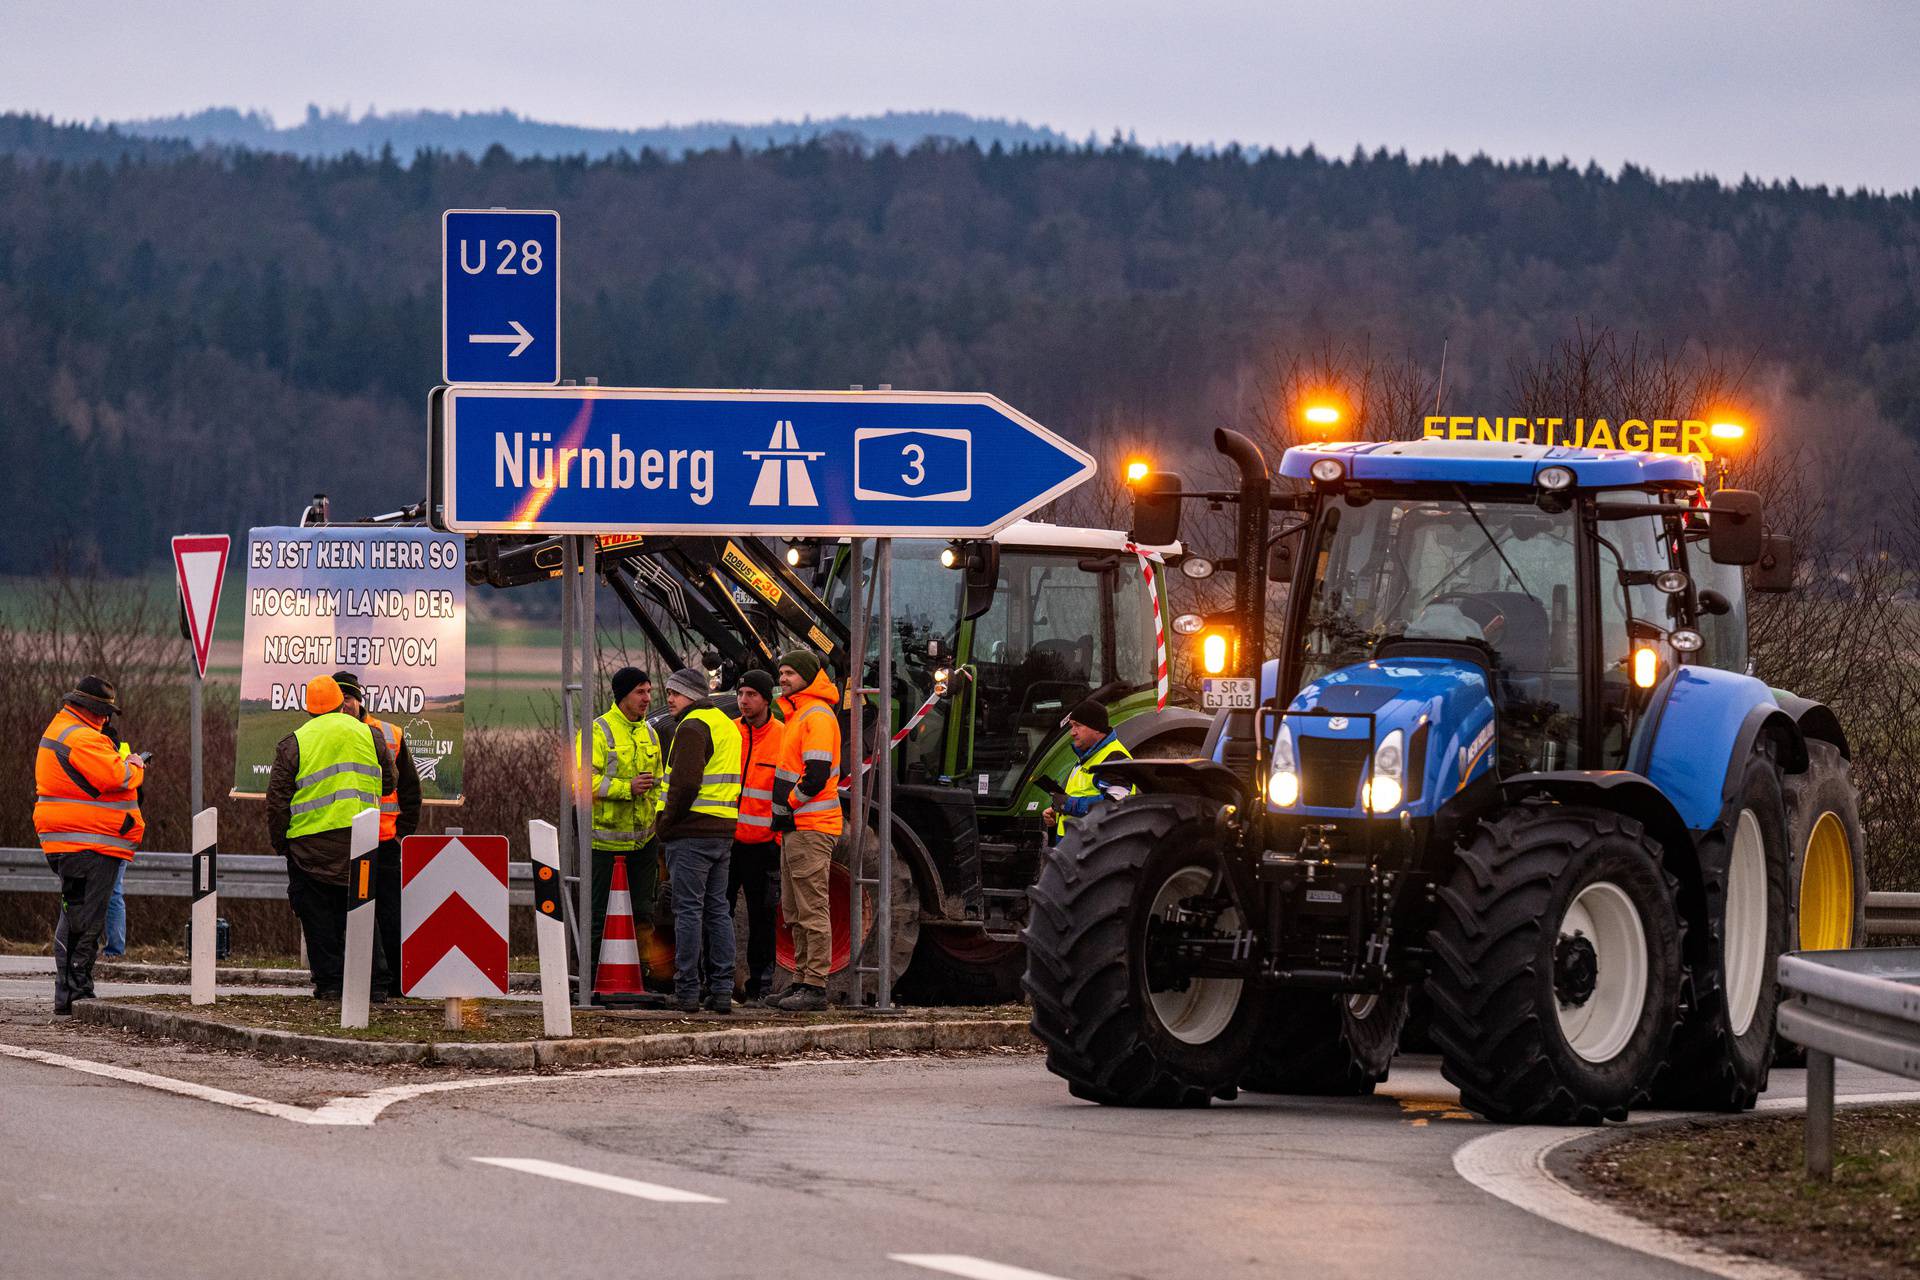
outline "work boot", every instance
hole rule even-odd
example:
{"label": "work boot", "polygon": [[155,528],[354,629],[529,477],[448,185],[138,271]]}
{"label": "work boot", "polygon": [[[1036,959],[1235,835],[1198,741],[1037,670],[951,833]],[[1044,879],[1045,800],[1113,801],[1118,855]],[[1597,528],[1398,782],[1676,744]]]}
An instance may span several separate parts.
{"label": "work boot", "polygon": [[701,1011],[701,1002],[697,996],[687,996],[685,997],[676,997],[671,1004],[674,1009],[682,1013],[697,1013]]}
{"label": "work boot", "polygon": [[829,1006],[824,989],[806,984],[795,984],[777,1003],[776,1007],[787,1012],[804,1012],[824,1010]]}
{"label": "work boot", "polygon": [[704,1003],[704,1008],[709,1012],[723,1015],[732,1014],[733,1004],[730,993],[716,993],[709,996]]}

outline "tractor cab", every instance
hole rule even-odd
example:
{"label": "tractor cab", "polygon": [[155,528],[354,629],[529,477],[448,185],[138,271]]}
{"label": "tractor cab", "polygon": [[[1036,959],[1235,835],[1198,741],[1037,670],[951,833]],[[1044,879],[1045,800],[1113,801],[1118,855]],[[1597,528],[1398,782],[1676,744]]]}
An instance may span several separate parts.
{"label": "tractor cab", "polygon": [[1345,816],[1429,817],[1482,784],[1529,773],[1628,769],[1637,729],[1662,678],[1683,662],[1745,670],[1744,614],[1737,565],[1758,561],[1764,548],[1754,495],[1723,491],[1708,505],[1698,458],[1516,443],[1425,441],[1307,446],[1287,451],[1280,472],[1309,486],[1295,501],[1303,518],[1279,535],[1294,544],[1285,647],[1271,667],[1283,707],[1272,740],[1269,812],[1315,820]]}
{"label": "tractor cab", "polygon": [[[894,609],[886,630],[894,649],[896,728],[940,689],[947,690],[898,749],[905,781],[960,784],[992,808],[1011,807],[1035,778],[1058,763],[1064,714],[1089,695],[1109,704],[1127,703],[1125,714],[1150,706],[1156,682],[1155,600],[1123,533],[1018,521],[989,543],[897,542],[894,547]],[[845,576],[835,576],[827,600],[843,617],[847,614]],[[878,636],[869,641],[868,665],[877,663]]]}

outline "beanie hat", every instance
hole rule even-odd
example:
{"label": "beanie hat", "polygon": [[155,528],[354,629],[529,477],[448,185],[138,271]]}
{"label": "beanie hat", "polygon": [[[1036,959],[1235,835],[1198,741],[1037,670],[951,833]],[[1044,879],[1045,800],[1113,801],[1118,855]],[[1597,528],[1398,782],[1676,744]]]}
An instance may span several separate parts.
{"label": "beanie hat", "polygon": [[1101,703],[1091,698],[1081,700],[1061,722],[1063,726],[1070,722],[1104,733],[1111,732],[1111,721],[1107,710]]}
{"label": "beanie hat", "polygon": [[344,701],[341,688],[332,676],[317,676],[306,684],[306,707],[309,714],[316,715],[338,710]]}
{"label": "beanie hat", "polygon": [[738,687],[755,691],[762,697],[771,701],[774,695],[774,678],[763,670],[749,670],[739,678]]}
{"label": "beanie hat", "polygon": [[794,670],[806,684],[811,684],[821,672],[821,661],[812,653],[804,649],[797,649],[782,655],[779,660],[780,665]]}
{"label": "beanie hat", "polygon": [[634,689],[643,684],[651,684],[651,679],[645,671],[628,665],[616,671],[611,678],[611,690],[614,701],[617,703],[625,699]]}
{"label": "beanie hat", "polygon": [[667,690],[697,700],[707,699],[712,692],[705,675],[690,668],[683,668],[675,671],[668,679],[666,685]]}
{"label": "beanie hat", "polygon": [[81,678],[76,684],[75,689],[66,694],[62,701],[74,704],[97,715],[106,716],[120,710],[116,697],[115,687],[109,682],[97,676],[89,674]]}
{"label": "beanie hat", "polygon": [[357,674],[349,670],[341,670],[335,672],[332,677],[344,697],[352,697],[358,699],[364,699],[363,687]]}

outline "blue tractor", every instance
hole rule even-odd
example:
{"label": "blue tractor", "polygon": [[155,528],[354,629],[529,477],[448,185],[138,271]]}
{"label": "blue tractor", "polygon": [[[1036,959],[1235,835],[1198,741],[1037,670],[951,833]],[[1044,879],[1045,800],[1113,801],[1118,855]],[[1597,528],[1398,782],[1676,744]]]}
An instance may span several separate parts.
{"label": "blue tractor", "polygon": [[[1530,444],[1436,441],[1313,445],[1286,450],[1278,493],[1256,445],[1228,430],[1215,443],[1240,469],[1239,490],[1187,493],[1173,475],[1151,474],[1136,491],[1135,537],[1173,542],[1183,500],[1231,507],[1237,523],[1232,613],[1189,622],[1203,628],[1206,701],[1221,708],[1199,759],[1126,761],[1100,768],[1101,781],[1135,789],[1078,822],[1051,852],[1031,893],[1026,984],[1049,1066],[1078,1097],[1112,1105],[1200,1105],[1247,1090],[1366,1094],[1384,1076],[1414,1006],[1467,1106],[1501,1122],[1596,1123],[1643,1104],[1734,1111],[1752,1106],[1775,1058],[1776,956],[1797,946],[1851,946],[1864,923],[1863,846],[1843,729],[1828,707],[1769,687],[1748,672],[1745,593],[1792,587],[1792,543],[1765,530],[1759,496],[1726,488],[1708,495],[1699,458]],[[1281,642],[1265,656],[1270,604]]]}

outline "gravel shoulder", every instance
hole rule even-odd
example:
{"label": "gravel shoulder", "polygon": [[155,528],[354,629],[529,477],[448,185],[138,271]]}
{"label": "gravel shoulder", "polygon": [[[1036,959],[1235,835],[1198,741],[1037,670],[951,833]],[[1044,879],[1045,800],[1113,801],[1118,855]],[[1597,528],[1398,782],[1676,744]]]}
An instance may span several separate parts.
{"label": "gravel shoulder", "polygon": [[1808,1180],[1803,1171],[1803,1118],[1798,1115],[1727,1120],[1691,1120],[1642,1131],[1585,1152],[1570,1172],[1579,1188],[1624,1211],[1728,1252],[1747,1254],[1827,1280],[1871,1280],[1920,1274],[1920,1107],[1908,1105],[1837,1112],[1835,1175],[1830,1184]]}

